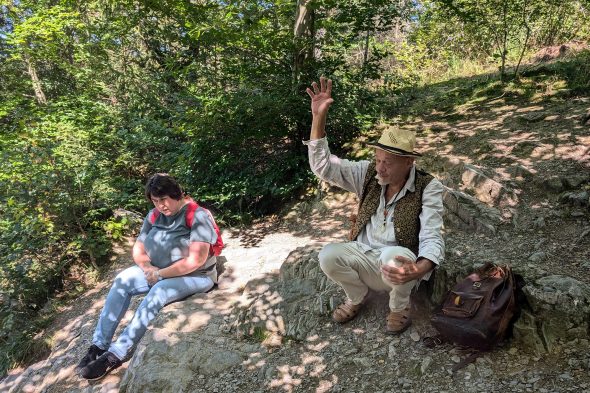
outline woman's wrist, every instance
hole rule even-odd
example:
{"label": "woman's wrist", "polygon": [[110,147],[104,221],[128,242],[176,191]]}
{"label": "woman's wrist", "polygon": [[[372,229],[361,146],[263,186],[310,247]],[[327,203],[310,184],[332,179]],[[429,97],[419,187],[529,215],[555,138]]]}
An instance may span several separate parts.
{"label": "woman's wrist", "polygon": [[148,261],[136,262],[136,264],[145,272],[152,271],[155,269],[157,269],[158,268],[152,265],[150,260],[146,260]]}

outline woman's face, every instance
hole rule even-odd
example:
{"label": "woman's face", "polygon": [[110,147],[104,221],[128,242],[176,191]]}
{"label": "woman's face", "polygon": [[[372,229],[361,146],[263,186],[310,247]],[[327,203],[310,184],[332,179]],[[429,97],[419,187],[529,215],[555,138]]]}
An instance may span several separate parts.
{"label": "woman's face", "polygon": [[176,200],[168,196],[160,197],[156,197],[152,195],[151,200],[158,211],[166,216],[171,216],[177,213],[181,209],[185,202],[182,198],[180,200]]}

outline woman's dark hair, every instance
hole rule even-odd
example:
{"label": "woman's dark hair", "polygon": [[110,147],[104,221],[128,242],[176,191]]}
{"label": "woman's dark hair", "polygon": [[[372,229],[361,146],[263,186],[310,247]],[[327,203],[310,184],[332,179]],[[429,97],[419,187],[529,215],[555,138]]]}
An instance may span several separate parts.
{"label": "woman's dark hair", "polygon": [[184,196],[184,192],[178,183],[173,177],[166,173],[156,173],[149,178],[145,187],[145,196],[150,202],[152,197],[161,198],[167,196],[176,200],[180,200]]}

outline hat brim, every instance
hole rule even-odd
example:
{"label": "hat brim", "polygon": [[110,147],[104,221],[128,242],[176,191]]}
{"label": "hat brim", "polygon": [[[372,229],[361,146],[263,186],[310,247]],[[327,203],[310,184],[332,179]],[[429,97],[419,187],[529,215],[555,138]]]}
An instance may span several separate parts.
{"label": "hat brim", "polygon": [[414,157],[420,157],[423,155],[422,154],[415,152],[410,152],[400,149],[381,144],[382,143],[374,142],[368,142],[367,145],[383,150],[389,153],[401,156]]}

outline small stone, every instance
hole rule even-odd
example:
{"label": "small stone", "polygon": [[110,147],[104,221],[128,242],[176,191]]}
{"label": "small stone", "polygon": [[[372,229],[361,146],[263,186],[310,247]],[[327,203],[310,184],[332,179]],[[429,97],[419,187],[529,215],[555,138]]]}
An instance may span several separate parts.
{"label": "small stone", "polygon": [[317,299],[317,310],[318,314],[325,314],[327,311],[327,305],[323,298],[321,294],[318,294]]}
{"label": "small stone", "polygon": [[420,339],[420,334],[418,332],[414,331],[410,334],[410,338],[415,342],[418,342]]}
{"label": "small stone", "polygon": [[535,244],[534,248],[537,250],[541,249],[545,244],[546,243],[546,239],[544,238],[540,238]]}
{"label": "small stone", "polygon": [[356,366],[366,368],[370,368],[372,364],[372,361],[367,358],[361,357],[362,358],[357,358],[353,359],[353,362]]}
{"label": "small stone", "polygon": [[566,201],[570,204],[572,205],[581,207],[586,206],[590,203],[589,202],[590,195],[588,191],[583,191],[579,192],[571,192],[563,194],[564,195],[560,198]]}
{"label": "small stone", "polygon": [[524,114],[520,116],[520,118],[527,122],[535,122],[543,120],[547,115],[546,113],[542,112],[533,112],[525,114]]}
{"label": "small stone", "polygon": [[560,178],[556,176],[544,180],[544,185],[551,190],[555,191],[556,192],[560,192],[564,190],[564,186],[561,178]]}
{"label": "small stone", "polygon": [[533,223],[533,227],[538,229],[543,228],[546,226],[546,223],[544,218],[542,217],[538,217]]}
{"label": "small stone", "polygon": [[543,252],[541,250],[530,255],[528,259],[529,260],[533,262],[538,262],[542,261],[546,258],[546,254]]}
{"label": "small stone", "polygon": [[567,185],[570,189],[575,189],[577,188],[584,183],[590,181],[590,176],[586,175],[583,175],[579,176],[571,176],[566,178],[565,181]]}
{"label": "small stone", "polygon": [[564,380],[571,380],[573,379],[569,372],[561,374],[558,377],[559,379]]}
{"label": "small stone", "polygon": [[394,344],[393,342],[389,344],[388,349],[388,357],[390,360],[394,360],[396,358],[396,354],[397,352],[395,342]]}
{"label": "small stone", "polygon": [[579,367],[581,362],[577,359],[569,359],[567,363],[571,368],[575,368]]}
{"label": "small stone", "polygon": [[350,348],[348,348],[344,351],[343,355],[346,357],[353,355],[359,352],[358,348],[354,347]]}
{"label": "small stone", "polygon": [[331,296],[328,303],[329,305],[330,310],[335,310],[339,302],[334,296]]}
{"label": "small stone", "polygon": [[422,361],[420,369],[422,375],[424,375],[428,369],[432,362],[432,358],[430,356],[426,356]]}
{"label": "small stone", "polygon": [[455,363],[459,363],[461,360],[459,356],[455,355],[454,354],[451,358],[451,360]]}

